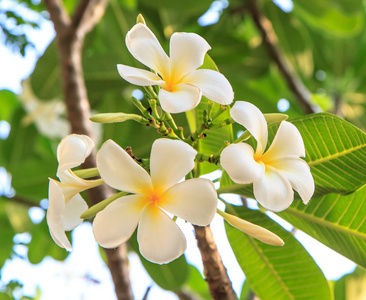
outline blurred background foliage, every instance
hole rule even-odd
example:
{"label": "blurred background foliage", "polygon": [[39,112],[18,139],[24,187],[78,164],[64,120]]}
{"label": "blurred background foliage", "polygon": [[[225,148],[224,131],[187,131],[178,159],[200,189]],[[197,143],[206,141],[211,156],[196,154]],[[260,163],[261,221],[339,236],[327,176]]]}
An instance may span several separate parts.
{"label": "blurred background foliage", "polygon": [[[136,88],[121,79],[116,70],[117,63],[138,67],[141,66],[126,49],[124,37],[135,22],[137,14],[142,13],[147,23],[168,52],[169,36],[176,31],[194,32],[204,37],[213,48],[208,52],[220,70],[230,81],[235,92],[235,100],[251,101],[265,113],[283,112],[289,115],[290,119],[303,116],[305,112],[280,71],[275,61],[271,59],[257,27],[248,11],[248,3],[244,0],[199,0],[172,1],[168,0],[111,0],[103,18],[85,40],[83,59],[84,74],[92,112],[139,112],[129,100],[132,94],[140,96]],[[7,90],[0,90],[0,120],[10,124],[9,137],[0,139],[0,165],[4,174],[11,179],[11,186],[1,188],[0,215],[0,267],[14,255],[14,234],[29,232],[32,238],[28,246],[28,258],[31,263],[39,264],[47,255],[62,261],[68,254],[51,241],[45,220],[35,225],[28,216],[28,210],[32,207],[46,208],[48,177],[55,177],[57,165],[55,150],[61,137],[67,134],[68,128],[63,100],[57,50],[53,41],[39,59],[31,76],[22,82],[23,90],[19,95]],[[272,24],[281,53],[293,72],[311,93],[311,103],[321,111],[335,114],[365,131],[366,125],[366,45],[365,2],[361,0],[313,0],[279,1],[263,0],[258,2],[260,10]],[[26,9],[36,12],[41,19],[49,16],[42,4],[33,0],[12,0],[14,9],[0,10],[0,24],[3,43],[24,55],[32,43],[27,35],[27,26],[38,27],[37,19],[27,17]],[[143,260],[143,265],[160,287],[180,293],[184,290],[197,295],[204,299],[209,299],[206,284],[197,270],[182,258],[162,268]],[[123,147],[132,146],[134,153],[137,157],[147,157],[152,141],[160,136],[149,128],[132,123],[109,124],[96,128],[101,142],[111,137]],[[351,253],[352,249],[335,249],[361,265],[354,274],[346,275],[334,284],[335,299],[364,300],[365,291],[355,291],[365,284],[364,260]],[[282,217],[293,222],[301,229],[318,230],[314,224],[297,218],[289,212],[283,212]],[[240,265],[245,261],[242,236],[239,245],[233,236],[230,240]],[[0,299],[12,299],[14,290],[19,288],[21,284],[12,282],[1,291]],[[365,250],[366,231],[364,227],[350,244]],[[303,264],[311,259],[289,233],[288,241],[303,258]],[[357,192],[355,198],[359,199],[360,207],[358,211],[365,212],[365,194],[364,189]],[[247,281],[243,288],[241,299],[254,299]],[[71,14],[78,0],[64,0],[65,5]],[[185,114],[175,116],[177,123],[187,126]],[[322,282],[323,276],[312,266],[315,281]],[[247,219],[257,219],[255,215],[236,209]],[[320,289],[318,299],[329,299],[333,297],[327,290],[321,297]],[[323,221],[327,218],[313,213],[312,217]],[[211,20],[206,19],[208,9],[215,18]],[[322,200],[334,203],[334,195]],[[241,128],[233,126],[234,137]],[[257,218],[258,224],[271,221]],[[264,291],[260,299],[270,299]],[[229,228],[228,235],[239,235]],[[289,288],[302,282],[287,283]],[[318,239],[327,244],[326,240],[320,234]],[[267,253],[270,260],[275,258],[273,253]],[[280,228],[274,227],[274,232],[282,232]],[[299,299],[291,298],[285,294],[282,299]],[[279,272],[286,283],[286,275]],[[133,241],[131,251],[137,248]],[[166,274],[179,274],[173,278]],[[366,221],[363,213],[360,222]],[[243,267],[246,272],[254,271]],[[266,253],[266,245],[261,245]]]}

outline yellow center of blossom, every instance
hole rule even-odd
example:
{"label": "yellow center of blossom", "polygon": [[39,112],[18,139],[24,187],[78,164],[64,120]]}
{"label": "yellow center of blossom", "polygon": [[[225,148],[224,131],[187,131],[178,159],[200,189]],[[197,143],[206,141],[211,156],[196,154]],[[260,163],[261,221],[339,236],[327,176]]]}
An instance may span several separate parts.
{"label": "yellow center of blossom", "polygon": [[158,206],[161,202],[163,197],[162,198],[161,193],[155,190],[153,190],[146,194],[146,201],[154,205]]}
{"label": "yellow center of blossom", "polygon": [[172,73],[167,76],[163,76],[163,81],[164,79],[165,84],[163,87],[163,89],[169,92],[173,92],[174,91],[174,87],[178,84],[181,83],[182,79],[180,75],[177,76],[174,72],[170,72]]}

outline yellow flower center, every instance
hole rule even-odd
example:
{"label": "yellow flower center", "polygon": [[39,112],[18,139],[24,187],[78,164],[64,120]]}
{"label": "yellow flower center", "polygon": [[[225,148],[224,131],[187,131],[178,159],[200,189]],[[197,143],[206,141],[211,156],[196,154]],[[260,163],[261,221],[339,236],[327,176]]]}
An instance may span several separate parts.
{"label": "yellow flower center", "polygon": [[174,92],[174,89],[177,84],[181,83],[183,78],[178,73],[178,75],[173,72],[167,76],[163,76],[163,80],[165,81],[165,86],[164,84],[163,89],[169,92]]}
{"label": "yellow flower center", "polygon": [[150,203],[156,206],[158,206],[160,202],[161,203],[163,198],[162,196],[162,192],[158,189],[155,188],[145,193],[146,197],[146,199],[145,197],[147,203]]}

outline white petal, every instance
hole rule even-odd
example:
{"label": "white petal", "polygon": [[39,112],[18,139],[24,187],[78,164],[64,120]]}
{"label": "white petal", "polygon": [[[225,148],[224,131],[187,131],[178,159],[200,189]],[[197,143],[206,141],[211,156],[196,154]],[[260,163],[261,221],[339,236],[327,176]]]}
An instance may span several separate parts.
{"label": "white petal", "polygon": [[195,178],[176,184],[163,194],[162,199],[159,206],[168,212],[177,216],[193,224],[201,226],[206,226],[210,224],[216,212],[217,204],[217,193],[211,181],[206,179],[199,178]]}
{"label": "white petal", "polygon": [[83,221],[80,217],[82,213],[86,211],[88,208],[88,206],[85,201],[80,195],[81,194],[77,194],[69,200],[66,204],[65,206],[63,222],[64,230],[68,231],[73,229],[83,222]]}
{"label": "white petal", "polygon": [[163,191],[164,191],[184,178],[194,167],[194,159],[197,153],[197,151],[189,145],[181,141],[166,139],[158,139],[153,143],[151,152],[150,165],[151,178],[155,188],[159,187]]}
{"label": "white petal", "polygon": [[71,245],[65,233],[63,223],[63,219],[65,207],[65,203],[63,194],[56,181],[50,179],[49,186],[49,206],[47,212],[47,223],[49,227],[50,232],[53,239],[59,246],[71,251]]}
{"label": "white petal", "polygon": [[159,94],[159,98],[162,109],[167,112],[172,113],[176,113],[185,112],[191,110],[197,106],[201,100],[202,94],[201,90],[197,87],[191,85],[185,84],[176,84],[172,92],[162,89],[160,89]]}
{"label": "white petal", "polygon": [[254,195],[257,201],[264,207],[269,210],[276,212],[282,211],[290,206],[292,202],[294,197],[294,193],[290,183],[282,174],[272,167],[266,165],[266,169],[262,177],[257,181],[253,183],[253,187]]}
{"label": "white petal", "polygon": [[248,102],[242,101],[237,101],[233,106],[230,111],[231,117],[238,123],[242,125],[250,132],[252,136],[256,139],[257,143],[256,155],[261,155],[265,149],[267,142],[268,136],[268,132],[267,123],[261,111],[254,105]]}
{"label": "white petal", "polygon": [[143,86],[158,85],[160,86],[164,84],[164,82],[159,76],[152,72],[119,64],[116,66],[121,77],[132,84]]}
{"label": "white petal", "polygon": [[294,190],[298,192],[304,203],[307,204],[311,198],[314,192],[315,187],[313,178],[308,165],[305,161],[299,158],[295,157],[286,157],[286,158],[274,161],[271,162],[271,165],[283,174],[290,182]]}
{"label": "white petal", "polygon": [[228,146],[222,151],[220,159],[220,163],[222,167],[228,174],[231,179],[236,183],[243,184],[247,184],[252,183],[262,176],[265,168],[263,162],[256,162],[254,159],[254,152],[253,148],[249,145],[245,143],[240,143],[236,144],[232,144]]}
{"label": "white petal", "polygon": [[204,96],[211,100],[220,104],[225,105],[231,104],[234,98],[234,93],[232,88],[229,82],[225,77],[225,76],[218,72],[213,70],[203,69],[199,69],[191,73],[184,77],[183,82],[191,84],[198,87],[202,92],[203,96]]}
{"label": "white petal", "polygon": [[65,170],[67,171],[60,172],[57,174],[61,182],[58,186],[62,189],[65,199],[66,202],[71,198],[76,195],[76,194],[88,189],[95,187],[103,183],[104,182],[100,179],[92,180],[86,180],[81,178],[77,176],[70,170]]}
{"label": "white petal", "polygon": [[169,74],[170,62],[169,58],[164,51],[156,37],[146,25],[138,23],[127,33],[126,38],[126,44],[128,49],[133,56],[142,63],[158,73],[164,77],[164,75]]}
{"label": "white petal", "polygon": [[184,235],[175,222],[171,219],[159,208],[153,205],[147,205],[143,211],[139,224],[137,238],[138,240],[140,253],[148,260],[155,263],[162,264],[168,263],[182,255],[186,248],[186,240]]}
{"label": "white petal", "polygon": [[111,203],[103,210],[98,213],[97,214],[93,222],[93,230],[96,241],[103,247],[108,248],[114,248],[125,242],[130,238],[137,226],[144,206],[147,202],[139,195],[130,195],[118,199]]}
{"label": "white petal", "polygon": [[72,134],[62,139],[57,149],[57,157],[59,164],[57,174],[71,168],[76,167],[82,164],[91,152],[94,146],[94,141],[87,136],[83,135]]}
{"label": "white petal", "polygon": [[249,222],[238,217],[221,211],[217,212],[231,225],[235,227],[245,233],[267,244],[278,246],[285,245],[282,239],[272,232],[262,227]]}
{"label": "white petal", "polygon": [[53,225],[48,224],[49,228],[50,234],[55,243],[62,248],[66,249],[68,251],[72,251],[72,247],[70,242],[69,241],[67,236],[61,225],[56,226],[56,224],[51,224]]}
{"label": "white petal", "polygon": [[270,161],[274,159],[278,159],[279,158],[288,156],[305,157],[305,149],[303,141],[300,133],[296,127],[292,124],[288,122],[283,121],[280,126],[273,141],[271,145],[266,152],[262,157],[262,160]]}
{"label": "white petal", "polygon": [[173,75],[179,77],[183,76],[186,74],[195,70],[203,64],[205,55],[207,51],[211,49],[208,43],[200,36],[194,33],[174,33],[170,39],[170,55],[172,71]]}
{"label": "white petal", "polygon": [[150,177],[148,173],[131,158],[131,156],[112,140],[107,140],[100,149],[97,155],[97,164],[100,175],[107,184],[116,189],[127,192],[136,193],[141,193],[149,191],[152,189],[152,185]]}

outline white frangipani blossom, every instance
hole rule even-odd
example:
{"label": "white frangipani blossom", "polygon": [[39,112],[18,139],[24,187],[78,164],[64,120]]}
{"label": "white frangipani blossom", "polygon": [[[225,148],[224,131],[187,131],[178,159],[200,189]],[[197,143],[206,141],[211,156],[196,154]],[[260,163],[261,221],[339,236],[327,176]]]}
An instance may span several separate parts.
{"label": "white frangipani blossom", "polygon": [[253,183],[253,189],[256,200],[264,207],[273,211],[281,211],[285,209],[292,203],[294,196],[293,189],[297,191],[305,204],[309,202],[314,192],[314,182],[308,164],[299,157],[305,157],[305,147],[300,133],[294,125],[284,120],[280,125],[273,141],[269,148],[265,151],[267,143],[268,135],[267,123],[263,115],[257,107],[250,103],[241,101],[235,103],[230,112],[233,119],[238,123],[245,127],[257,141],[256,151],[249,145],[245,143],[231,144],[222,151],[221,156],[221,165],[233,181],[240,184],[248,184]]}
{"label": "white frangipani blossom", "polygon": [[207,69],[197,69],[203,64],[205,55],[210,48],[209,44],[201,37],[194,33],[174,33],[170,39],[170,58],[164,51],[156,37],[146,25],[138,23],[127,33],[126,40],[127,47],[131,54],[139,61],[154,71],[153,72],[118,64],[118,73],[127,81],[135,85],[144,86],[158,85],[160,89],[158,96],[163,110],[170,113],[176,113],[188,111],[199,105],[202,95],[213,101],[223,105],[228,105],[233,101],[234,95],[231,85],[225,77],[220,73],[216,71]]}
{"label": "white frangipani blossom", "polygon": [[152,146],[150,161],[150,170],[151,176],[128,155],[121,147],[111,140],[106,141],[98,152],[97,161],[98,170],[105,183],[116,189],[127,192],[132,194],[117,199],[96,215],[93,225],[94,235],[100,245],[107,248],[113,248],[127,241],[138,226],[137,238],[141,254],[148,260],[160,264],[167,263],[179,257],[186,250],[186,240],[182,232],[173,220],[165,212],[172,214],[196,225],[205,226],[209,224],[215,215],[217,204],[217,195],[212,182],[206,179],[196,178],[180,182],[194,167],[194,159],[197,153],[192,147],[181,141],[165,139],[157,139]]}
{"label": "white frangipani blossom", "polygon": [[79,225],[82,221],[80,215],[89,208],[86,203],[79,193],[83,191],[99,185],[103,182],[101,179],[93,180],[85,180],[75,175],[70,169],[81,165],[89,155],[94,147],[94,142],[88,136],[72,134],[62,139],[57,149],[57,157],[59,164],[57,172],[57,176],[60,181],[50,179],[49,186],[49,207],[47,213],[47,221],[51,235],[54,240],[59,246],[71,251],[71,245],[65,233],[65,232],[73,229]]}

